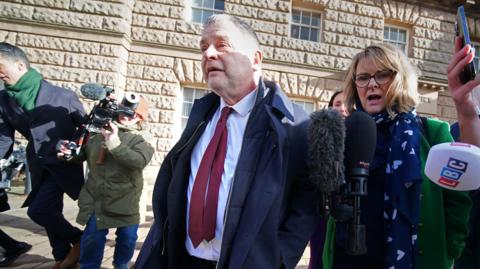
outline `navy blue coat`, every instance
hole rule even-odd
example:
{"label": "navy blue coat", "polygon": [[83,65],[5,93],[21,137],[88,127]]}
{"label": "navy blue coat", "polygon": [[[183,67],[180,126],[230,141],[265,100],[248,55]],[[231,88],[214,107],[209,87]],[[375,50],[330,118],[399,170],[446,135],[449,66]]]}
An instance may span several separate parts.
{"label": "navy blue coat", "polygon": [[42,181],[42,177],[46,171],[52,176],[60,187],[73,199],[77,199],[84,181],[82,165],[59,161],[56,156],[56,145],[61,138],[71,140],[77,126],[83,124],[85,111],[75,92],[52,85],[43,79],[35,104],[35,108],[30,112],[25,111],[7,94],[6,90],[0,90],[0,158],[6,157],[9,153],[13,144],[15,129],[19,132],[28,140],[27,151],[27,158],[32,180],[32,191],[23,205],[27,205],[37,193],[37,189]]}
{"label": "navy blue coat", "polygon": [[[308,181],[307,146],[307,137],[308,117],[301,108],[291,103],[277,85],[273,83],[265,84],[260,80],[256,103],[249,117],[228,203],[220,257],[216,268],[245,269],[258,268],[294,268],[298,262],[315,227],[317,199],[312,186]],[[186,127],[179,141],[167,155],[161,167],[154,187],[153,202],[154,222],[140,252],[135,268],[140,269],[171,269],[186,268],[183,262],[187,254],[185,248],[187,192],[191,153],[209,120],[219,106],[219,97],[212,93],[195,101]],[[265,86],[269,88],[268,94],[264,98]]]}

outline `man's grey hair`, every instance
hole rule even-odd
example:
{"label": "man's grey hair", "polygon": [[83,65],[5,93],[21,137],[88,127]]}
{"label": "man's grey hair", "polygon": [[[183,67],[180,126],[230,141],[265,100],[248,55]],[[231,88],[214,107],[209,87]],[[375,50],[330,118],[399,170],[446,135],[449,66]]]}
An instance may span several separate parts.
{"label": "man's grey hair", "polygon": [[30,62],[27,57],[24,51],[18,47],[10,44],[6,42],[0,42],[0,54],[1,56],[11,60],[16,61],[18,60],[24,63],[27,69],[30,68]]}
{"label": "man's grey hair", "polygon": [[206,27],[222,20],[227,20],[231,22],[242,31],[248,35],[255,41],[257,46],[259,46],[259,41],[258,37],[255,32],[250,25],[243,20],[235,16],[234,16],[227,14],[216,14],[207,18],[207,19],[204,23],[204,28],[207,28]]}

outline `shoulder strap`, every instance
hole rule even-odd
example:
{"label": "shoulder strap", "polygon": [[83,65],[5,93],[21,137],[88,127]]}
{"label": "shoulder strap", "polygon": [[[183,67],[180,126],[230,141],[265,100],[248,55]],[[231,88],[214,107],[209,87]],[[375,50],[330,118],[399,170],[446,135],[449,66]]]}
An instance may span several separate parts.
{"label": "shoulder strap", "polygon": [[423,136],[424,136],[427,141],[429,141],[428,136],[428,125],[427,127],[428,122],[428,118],[423,116],[417,116],[416,119],[418,124],[420,128],[420,130]]}

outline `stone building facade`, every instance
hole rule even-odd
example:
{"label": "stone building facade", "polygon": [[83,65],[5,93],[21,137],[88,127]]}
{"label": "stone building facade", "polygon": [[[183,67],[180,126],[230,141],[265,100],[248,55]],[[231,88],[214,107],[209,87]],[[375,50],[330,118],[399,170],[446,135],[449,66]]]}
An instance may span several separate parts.
{"label": "stone building facade", "polygon": [[[207,87],[202,78],[198,45],[202,28],[200,23],[193,22],[196,7],[209,1],[217,5],[217,0],[84,0],[1,0],[0,5],[0,40],[15,44],[25,49],[34,66],[50,81],[78,92],[82,83],[95,82],[111,86],[120,91],[126,90],[138,92],[147,97],[153,107],[149,114],[151,141],[157,148],[152,164],[154,172],[181,132],[182,112],[185,105],[185,88],[201,89]],[[456,115],[446,87],[446,68],[453,48],[455,12],[454,1],[326,0],[226,0],[218,2],[224,12],[239,16],[249,22],[257,32],[264,52],[264,76],[279,83],[289,96],[313,109],[318,109],[325,106],[333,92],[341,88],[344,72],[353,57],[359,50],[372,43],[384,41],[386,29],[390,32],[398,27],[406,37],[404,41],[407,55],[417,67],[420,75],[419,86],[422,104],[417,109],[422,113],[452,121]],[[293,12],[305,14],[318,14],[319,22],[314,42],[293,37]],[[480,38],[480,18],[478,8],[467,8],[473,38]]]}

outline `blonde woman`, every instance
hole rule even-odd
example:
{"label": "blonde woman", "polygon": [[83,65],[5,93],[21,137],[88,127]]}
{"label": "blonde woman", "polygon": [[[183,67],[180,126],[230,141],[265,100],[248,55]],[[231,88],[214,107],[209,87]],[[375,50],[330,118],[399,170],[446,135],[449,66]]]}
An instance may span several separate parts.
{"label": "blonde woman", "polygon": [[[467,235],[467,222],[471,202],[467,193],[444,190],[432,183],[423,175],[423,168],[430,145],[451,141],[448,123],[429,119],[423,127],[416,116],[415,109],[417,102],[417,76],[407,57],[398,48],[385,44],[379,44],[368,47],[354,57],[347,74],[344,90],[347,111],[361,110],[369,114],[377,124],[377,139],[374,159],[371,164],[368,185],[368,195],[361,200],[361,218],[367,229],[366,242],[368,251],[365,255],[351,256],[346,253],[344,246],[347,239],[346,223],[329,220],[324,255],[324,268],[396,268],[449,269],[454,259],[459,256],[464,246],[464,240]],[[426,130],[426,137],[422,136],[422,129]]]}

